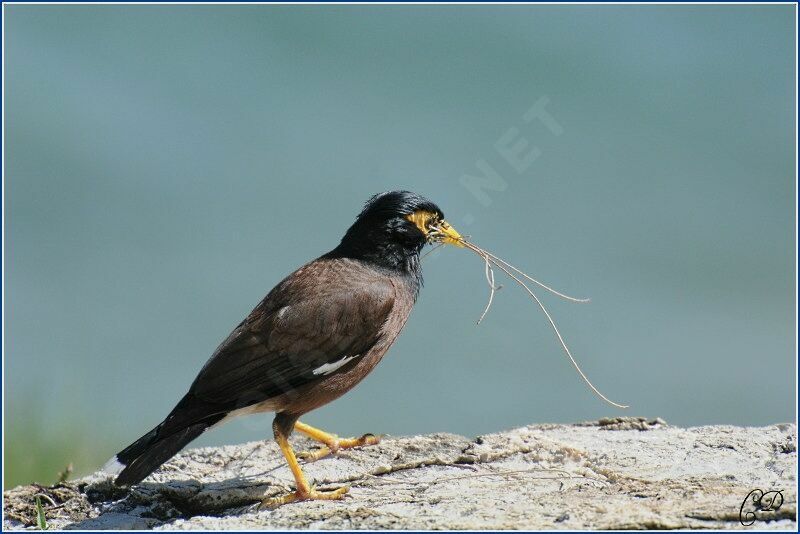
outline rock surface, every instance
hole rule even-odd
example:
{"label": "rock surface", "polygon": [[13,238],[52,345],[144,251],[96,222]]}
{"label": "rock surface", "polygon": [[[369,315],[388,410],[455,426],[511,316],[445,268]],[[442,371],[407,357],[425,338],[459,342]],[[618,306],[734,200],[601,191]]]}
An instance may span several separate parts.
{"label": "rock surface", "polygon": [[[50,487],[24,486],[4,492],[4,529],[35,528],[34,495],[41,494],[49,528],[68,529],[532,529],[613,529],[742,528],[739,509],[751,490],[782,490],[783,504],[778,510],[757,512],[754,529],[797,530],[797,429],[794,423],[760,427],[709,426],[683,429],[640,418],[618,418],[574,425],[534,425],[471,439],[449,434],[384,439],[378,446],[352,450],[303,466],[308,477],[321,489],[350,485],[352,490],[344,500],[294,503],[272,510],[257,510],[260,499],[289,491],[292,477],[275,444],[270,441],[184,451],[131,491],[114,488],[102,473]],[[314,447],[310,442],[293,437],[297,450]],[[749,500],[744,512],[754,510]]]}

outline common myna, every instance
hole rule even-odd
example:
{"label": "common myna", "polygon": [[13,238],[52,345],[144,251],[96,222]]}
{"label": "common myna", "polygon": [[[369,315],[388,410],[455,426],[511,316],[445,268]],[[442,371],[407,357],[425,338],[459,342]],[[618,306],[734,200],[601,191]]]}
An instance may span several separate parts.
{"label": "common myna", "polygon": [[443,213],[432,201],[407,191],[393,191],[372,196],[336,248],[295,271],[279,283],[227,337],[202,368],[184,397],[160,424],[112,458],[104,469],[116,475],[116,485],[135,485],[205,431],[238,415],[274,411],[273,432],[295,478],[296,492],[264,503],[274,505],[308,499],[341,499],[349,488],[345,487],[329,492],[316,491],[308,483],[287,438],[295,429],[324,445],[308,458],[314,460],[341,449],[378,443],[377,437],[370,435],[344,440],[298,421],[303,415],[338,398],[359,383],[379,363],[406,323],[421,286],[420,251],[427,242],[438,242],[461,246],[461,237],[444,219]]}

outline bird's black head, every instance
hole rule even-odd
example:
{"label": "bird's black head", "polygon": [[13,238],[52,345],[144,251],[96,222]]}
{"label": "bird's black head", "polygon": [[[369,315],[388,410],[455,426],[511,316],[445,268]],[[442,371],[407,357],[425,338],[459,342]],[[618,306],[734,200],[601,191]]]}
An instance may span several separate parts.
{"label": "bird's black head", "polygon": [[378,194],[370,198],[352,226],[347,231],[340,244],[331,254],[367,261],[384,268],[419,275],[419,253],[426,243],[438,240],[456,245],[461,236],[444,220],[444,214],[439,207],[428,199],[408,191],[391,191]]}

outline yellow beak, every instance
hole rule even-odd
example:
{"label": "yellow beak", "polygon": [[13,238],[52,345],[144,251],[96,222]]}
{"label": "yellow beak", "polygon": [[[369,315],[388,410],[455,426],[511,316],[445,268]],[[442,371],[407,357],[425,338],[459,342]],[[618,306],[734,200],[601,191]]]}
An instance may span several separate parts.
{"label": "yellow beak", "polygon": [[437,225],[441,235],[442,233],[444,237],[440,239],[444,243],[459,247],[464,247],[461,235],[447,222],[443,220]]}

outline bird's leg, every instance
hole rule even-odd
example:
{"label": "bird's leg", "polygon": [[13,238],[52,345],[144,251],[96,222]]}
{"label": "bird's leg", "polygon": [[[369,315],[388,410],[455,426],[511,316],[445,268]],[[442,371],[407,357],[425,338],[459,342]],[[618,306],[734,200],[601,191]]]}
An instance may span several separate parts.
{"label": "bird's leg", "polygon": [[264,499],[260,507],[273,508],[281,505],[304,500],[335,500],[342,499],[349,490],[348,486],[341,487],[335,490],[322,492],[309,485],[301,469],[294,452],[288,440],[288,436],[291,432],[296,419],[278,413],[273,423],[273,428],[275,439],[285,457],[296,482],[296,492],[278,497]]}
{"label": "bird's leg", "polygon": [[374,445],[380,443],[380,437],[370,434],[366,434],[358,438],[351,438],[341,439],[334,435],[321,430],[298,421],[294,425],[295,429],[313,439],[323,444],[321,448],[314,451],[308,451],[299,453],[299,457],[308,462],[312,462],[318,460],[338,451],[338,450],[363,446]]}

